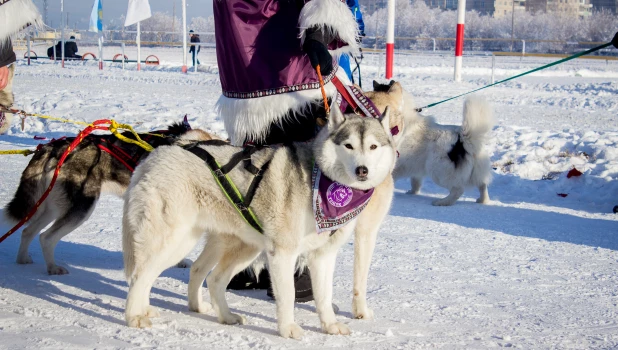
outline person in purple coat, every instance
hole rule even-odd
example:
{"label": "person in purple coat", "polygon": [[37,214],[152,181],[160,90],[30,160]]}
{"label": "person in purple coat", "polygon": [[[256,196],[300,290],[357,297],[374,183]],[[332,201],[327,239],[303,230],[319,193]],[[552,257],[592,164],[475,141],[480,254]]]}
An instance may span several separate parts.
{"label": "person in purple coat", "polygon": [[[252,144],[264,145],[308,141],[315,137],[318,129],[316,118],[326,117],[316,68],[319,66],[324,80],[327,97],[332,100],[337,91],[331,80],[335,75],[345,84],[350,84],[346,74],[337,65],[338,56],[343,53],[358,53],[358,24],[345,1],[337,0],[215,0],[213,4],[215,23],[216,49],[222,92],[216,106],[217,112],[222,119],[231,142],[236,145]],[[242,272],[233,279],[228,287],[232,289],[262,289],[270,286],[267,272],[262,273],[258,282],[251,272]],[[305,271],[296,275],[296,300],[302,302],[313,300],[309,274]]]}
{"label": "person in purple coat", "polygon": [[344,0],[258,0],[254,1],[238,0],[214,1],[216,48],[222,92],[216,107],[233,144],[241,145],[249,141],[260,145],[309,140],[315,136],[315,120],[318,114],[323,114],[322,97],[315,68],[319,64],[324,78],[328,97],[332,98],[337,90],[330,81],[335,74],[345,83],[349,81],[344,73],[338,71],[336,58],[342,53],[358,51],[358,25]]}

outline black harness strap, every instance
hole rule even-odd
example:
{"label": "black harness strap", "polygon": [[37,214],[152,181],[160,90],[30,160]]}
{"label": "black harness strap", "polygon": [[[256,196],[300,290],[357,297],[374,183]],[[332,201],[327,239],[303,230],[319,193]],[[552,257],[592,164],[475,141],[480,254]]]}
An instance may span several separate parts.
{"label": "black harness strap", "polygon": [[245,169],[253,174],[254,178],[249,187],[246,195],[244,199],[244,203],[248,208],[262,179],[264,174],[267,170],[270,164],[270,159],[263,165],[261,169],[256,167],[252,164],[250,159],[245,160]]}
{"label": "black harness strap", "polygon": [[[221,167],[210,153],[204,149],[197,146],[203,142],[199,142],[186,146],[185,149],[205,161],[210,170],[226,196],[249,225],[250,225],[259,232],[263,234],[263,230],[256,217],[250,208],[250,204],[261,181],[270,163],[270,160],[265,163],[261,169],[254,166],[251,162],[251,155],[258,149],[255,147],[247,147],[241,152],[235,154],[225,166]],[[255,176],[250,185],[246,196],[243,198],[236,187],[226,175],[242,161],[245,169]]]}
{"label": "black harness strap", "polygon": [[243,151],[238,153],[234,154],[228,163],[221,167],[222,172],[225,174],[229,173],[232,170],[242,161],[249,161],[250,163],[250,158],[253,153],[258,150],[258,147],[248,146],[243,149]]}

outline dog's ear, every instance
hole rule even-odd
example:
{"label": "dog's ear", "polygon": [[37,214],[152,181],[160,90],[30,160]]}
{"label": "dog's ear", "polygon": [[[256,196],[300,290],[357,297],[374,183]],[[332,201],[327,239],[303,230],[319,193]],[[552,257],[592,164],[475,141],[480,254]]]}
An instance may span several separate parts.
{"label": "dog's ear", "polygon": [[336,104],[331,105],[330,113],[328,119],[328,127],[331,129],[335,129],[344,122],[345,122],[345,117],[342,113],[339,108]]}
{"label": "dog's ear", "polygon": [[389,86],[388,92],[390,93],[388,94],[397,93],[401,93],[403,89],[400,83],[393,80],[392,80]]}
{"label": "dog's ear", "polygon": [[373,89],[374,91],[378,91],[378,90],[380,86],[380,84],[375,80],[373,80]]}

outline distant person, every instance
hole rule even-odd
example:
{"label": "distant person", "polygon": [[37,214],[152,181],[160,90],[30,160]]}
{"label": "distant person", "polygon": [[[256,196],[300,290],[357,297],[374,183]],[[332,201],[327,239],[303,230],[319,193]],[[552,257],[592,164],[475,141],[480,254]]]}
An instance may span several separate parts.
{"label": "distant person", "polygon": [[55,48],[55,53],[54,50],[54,46],[52,46],[47,49],[47,54],[50,59],[56,59],[55,55],[56,56],[59,58],[60,58],[62,54],[61,52],[62,48],[61,49],[62,42],[60,41],[56,43]]}
{"label": "distant person", "polygon": [[[41,16],[36,7],[31,0],[14,1],[0,0],[0,19],[11,19],[10,23],[0,23],[0,105],[7,108],[13,104],[14,98],[12,90],[12,84],[14,68],[14,63],[17,57],[14,53],[10,36],[32,24],[36,26],[42,25],[42,21]],[[0,112],[0,135],[10,128],[13,114]]]}
{"label": "distant person", "polygon": [[[65,53],[63,57],[71,59],[82,59],[81,55],[77,55],[78,49],[77,45],[75,41],[75,36],[71,36],[69,40],[65,41]],[[55,51],[56,59],[62,58],[62,41],[59,41],[55,46]],[[47,54],[50,59],[54,58],[54,47],[48,47]]]}
{"label": "distant person", "polygon": [[[198,46],[192,45],[189,50],[190,53],[192,53],[192,58],[193,66],[201,64],[198,58],[197,57],[200,51],[201,47],[197,45]],[[198,34],[194,34],[194,30],[190,30],[190,42],[193,43],[199,43],[201,42]]]}
{"label": "distant person", "polygon": [[69,58],[80,59],[82,58],[81,55],[77,55],[78,49],[75,39],[75,36],[71,36],[69,40],[65,42],[65,58]]}

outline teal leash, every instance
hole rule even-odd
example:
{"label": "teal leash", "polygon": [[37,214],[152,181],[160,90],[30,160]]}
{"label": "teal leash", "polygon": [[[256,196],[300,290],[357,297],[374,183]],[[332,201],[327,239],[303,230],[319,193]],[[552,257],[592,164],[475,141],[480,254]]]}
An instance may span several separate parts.
{"label": "teal leash", "polygon": [[618,48],[618,31],[611,42],[607,43],[573,55],[557,61],[551,63],[528,71],[496,82],[485,86],[450,98],[434,103],[430,104],[420,108],[416,108],[417,113],[423,110],[446,102],[466,95],[471,94],[490,87],[515,79],[538,71],[548,68],[591,53],[605,48],[611,46]]}

